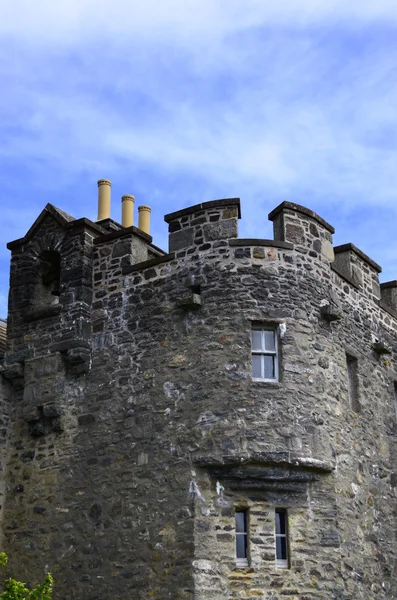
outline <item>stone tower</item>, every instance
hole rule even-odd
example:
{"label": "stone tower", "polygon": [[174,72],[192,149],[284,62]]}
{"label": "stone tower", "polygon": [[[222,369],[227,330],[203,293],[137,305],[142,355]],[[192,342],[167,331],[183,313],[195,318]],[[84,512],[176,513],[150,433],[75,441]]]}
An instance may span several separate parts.
{"label": "stone tower", "polygon": [[23,238],[8,244],[12,253],[7,343],[2,371],[1,506],[1,548],[10,553],[12,575],[36,584],[49,569],[56,579],[56,600],[219,600],[223,599],[264,600],[360,600],[397,598],[395,566],[396,496],[396,405],[397,281],[379,285],[379,266],[352,244],[332,247],[333,227],[309,209],[285,201],[268,215],[274,224],[274,239],[240,239],[237,228],[241,205],[238,199],[210,201],[165,216],[170,229],[168,254],[153,245],[149,230],[149,208],[144,206],[141,228],[132,226],[133,196],[126,197],[124,226],[110,220],[107,181],[102,179],[100,220],[75,219],[49,204]]}

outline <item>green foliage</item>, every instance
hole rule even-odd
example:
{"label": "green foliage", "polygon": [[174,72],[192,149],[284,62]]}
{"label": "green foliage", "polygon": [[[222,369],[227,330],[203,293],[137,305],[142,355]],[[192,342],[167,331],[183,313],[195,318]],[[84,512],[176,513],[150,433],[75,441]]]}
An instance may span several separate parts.
{"label": "green foliage", "polygon": [[[52,600],[53,580],[52,575],[48,573],[43,583],[31,590],[22,582],[17,581],[11,578],[6,582],[4,590],[0,595],[0,600]],[[0,566],[6,566],[8,559],[8,555],[4,552],[0,552]]]}

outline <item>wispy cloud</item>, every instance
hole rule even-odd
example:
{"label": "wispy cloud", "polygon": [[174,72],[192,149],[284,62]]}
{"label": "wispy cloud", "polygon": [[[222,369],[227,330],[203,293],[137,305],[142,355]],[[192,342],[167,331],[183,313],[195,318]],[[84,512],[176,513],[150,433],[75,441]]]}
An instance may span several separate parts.
{"label": "wispy cloud", "polygon": [[[285,198],[309,205],[337,227],[337,242],[352,240],[382,265],[382,254],[387,254],[386,239],[394,235],[391,216],[397,217],[396,120],[396,51],[397,7],[388,0],[354,2],[305,0],[272,2],[264,0],[153,0],[131,2],[126,0],[73,0],[56,2],[16,0],[0,4],[0,74],[3,92],[0,98],[0,177],[5,203],[18,202],[18,211],[0,231],[3,241],[23,235],[31,222],[48,200],[75,215],[95,218],[95,178],[109,175],[115,183],[114,195],[130,192],[153,205],[153,230],[157,242],[166,245],[166,233],[161,221],[163,213],[210,198],[241,195],[243,206],[243,234],[270,236],[265,213]],[[365,222],[375,217],[379,223],[370,240]],[[8,287],[4,275],[2,289]]]}
{"label": "wispy cloud", "polygon": [[394,0],[379,0],[375,3],[371,0],[353,0],[347,4],[344,0],[330,0],[326,3],[315,0],[281,0],[277,3],[269,0],[169,0],[160,3],[156,0],[60,0],[56,3],[50,3],[46,0],[36,0],[35,4],[27,0],[15,0],[11,3],[2,3],[0,15],[2,31],[13,36],[17,34],[28,35],[41,41],[66,42],[80,40],[82,35],[100,37],[135,34],[141,37],[153,37],[160,32],[170,37],[190,40],[192,36],[221,37],[228,33],[268,24],[302,26],[312,23],[351,21],[372,22],[376,19],[397,20]]}

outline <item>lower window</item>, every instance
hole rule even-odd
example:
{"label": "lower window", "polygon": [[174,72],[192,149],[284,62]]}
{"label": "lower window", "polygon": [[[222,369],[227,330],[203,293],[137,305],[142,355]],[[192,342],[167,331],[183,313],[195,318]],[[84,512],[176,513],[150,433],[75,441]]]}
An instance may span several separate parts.
{"label": "lower window", "polygon": [[236,566],[248,566],[248,515],[246,510],[239,510],[235,512],[236,547]]}
{"label": "lower window", "polygon": [[275,530],[276,552],[276,567],[281,568],[289,568],[288,545],[288,526],[287,511],[284,509],[276,509],[275,514]]}

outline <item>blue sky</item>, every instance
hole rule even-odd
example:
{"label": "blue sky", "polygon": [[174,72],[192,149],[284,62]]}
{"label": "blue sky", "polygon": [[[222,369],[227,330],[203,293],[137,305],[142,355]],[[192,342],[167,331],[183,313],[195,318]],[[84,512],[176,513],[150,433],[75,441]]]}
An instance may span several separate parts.
{"label": "blue sky", "polygon": [[397,71],[397,6],[394,0],[323,0],[145,0],[35,0],[0,0],[0,180],[2,216],[0,223],[0,317],[6,314],[9,254],[4,244],[23,235],[48,201],[77,217],[96,218],[96,179],[104,177],[112,179],[112,218],[120,220],[122,194],[133,193],[137,204],[151,204],[154,242],[166,249],[168,236],[163,214],[197,203],[218,198],[241,197],[242,207],[240,235],[248,237],[273,237],[267,213],[284,199],[300,203],[318,212],[336,227],[335,244],[351,241],[384,267],[381,280],[397,279]]}

